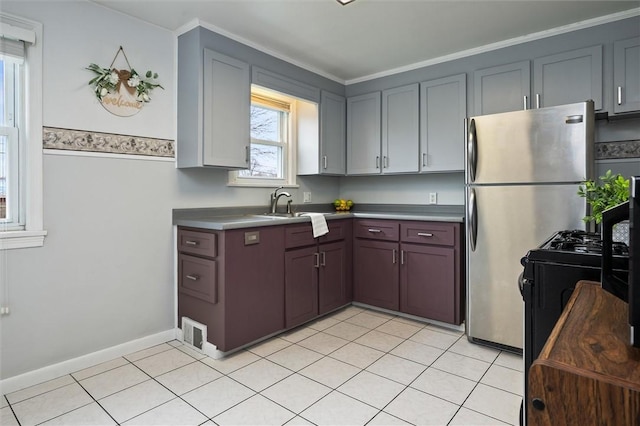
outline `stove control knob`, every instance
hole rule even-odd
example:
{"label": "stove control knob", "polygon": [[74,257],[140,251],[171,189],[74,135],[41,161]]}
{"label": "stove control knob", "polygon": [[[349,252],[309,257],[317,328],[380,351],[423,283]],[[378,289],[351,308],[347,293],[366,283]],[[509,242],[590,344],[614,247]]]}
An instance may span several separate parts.
{"label": "stove control knob", "polygon": [[538,398],[534,398],[532,401],[533,408],[534,408],[537,410],[541,411],[545,409],[545,404],[543,400]]}

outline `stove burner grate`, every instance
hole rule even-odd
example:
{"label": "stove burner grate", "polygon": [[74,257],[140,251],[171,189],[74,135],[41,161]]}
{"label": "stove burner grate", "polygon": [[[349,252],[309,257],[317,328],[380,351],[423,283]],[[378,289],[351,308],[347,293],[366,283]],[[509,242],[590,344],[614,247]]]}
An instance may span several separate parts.
{"label": "stove burner grate", "polygon": [[[546,248],[552,250],[580,253],[589,253],[602,254],[603,244],[600,235],[596,233],[591,233],[584,231],[574,230],[562,231],[556,234],[549,242]],[[625,243],[619,242],[613,242],[612,249],[614,255],[627,256],[629,252],[628,247]]]}

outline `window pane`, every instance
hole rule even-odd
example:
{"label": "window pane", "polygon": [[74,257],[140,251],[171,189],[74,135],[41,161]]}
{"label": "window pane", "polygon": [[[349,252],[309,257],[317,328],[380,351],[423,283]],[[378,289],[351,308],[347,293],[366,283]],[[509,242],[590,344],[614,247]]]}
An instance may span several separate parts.
{"label": "window pane", "polygon": [[255,177],[278,178],[282,178],[282,147],[278,146],[260,144],[256,143],[251,143],[251,160],[250,169],[239,171],[239,176],[244,177]]}
{"label": "window pane", "polygon": [[251,137],[257,139],[272,141],[281,141],[280,128],[280,116],[281,112],[266,108],[254,105],[252,105],[250,113],[251,115]]}
{"label": "window pane", "polygon": [[0,219],[6,219],[6,207],[7,185],[7,137],[3,135],[0,135]]}

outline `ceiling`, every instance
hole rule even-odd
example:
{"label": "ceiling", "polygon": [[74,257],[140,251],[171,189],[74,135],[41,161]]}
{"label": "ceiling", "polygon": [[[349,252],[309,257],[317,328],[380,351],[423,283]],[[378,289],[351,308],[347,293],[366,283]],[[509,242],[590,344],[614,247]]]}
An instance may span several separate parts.
{"label": "ceiling", "polygon": [[96,3],[179,33],[196,20],[226,35],[338,81],[350,83],[421,64],[440,58],[489,45],[609,15],[623,13],[622,16],[639,15],[640,1],[596,1],[592,0],[544,1],[512,0],[511,1],[359,0],[342,7],[336,0],[92,0]]}

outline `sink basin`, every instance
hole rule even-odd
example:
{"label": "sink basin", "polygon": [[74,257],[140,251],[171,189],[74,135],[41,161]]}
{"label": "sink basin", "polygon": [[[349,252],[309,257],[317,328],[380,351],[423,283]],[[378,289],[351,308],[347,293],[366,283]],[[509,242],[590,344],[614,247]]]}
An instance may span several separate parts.
{"label": "sink basin", "polygon": [[274,220],[291,218],[293,216],[285,213],[278,213],[276,214],[250,214],[245,217],[250,218],[254,220]]}
{"label": "sink basin", "polygon": [[[291,218],[303,216],[305,214],[310,213],[308,212],[296,212],[292,213],[265,213],[261,215],[251,215],[255,217],[278,218]],[[322,213],[325,214],[325,215],[330,213]]]}

